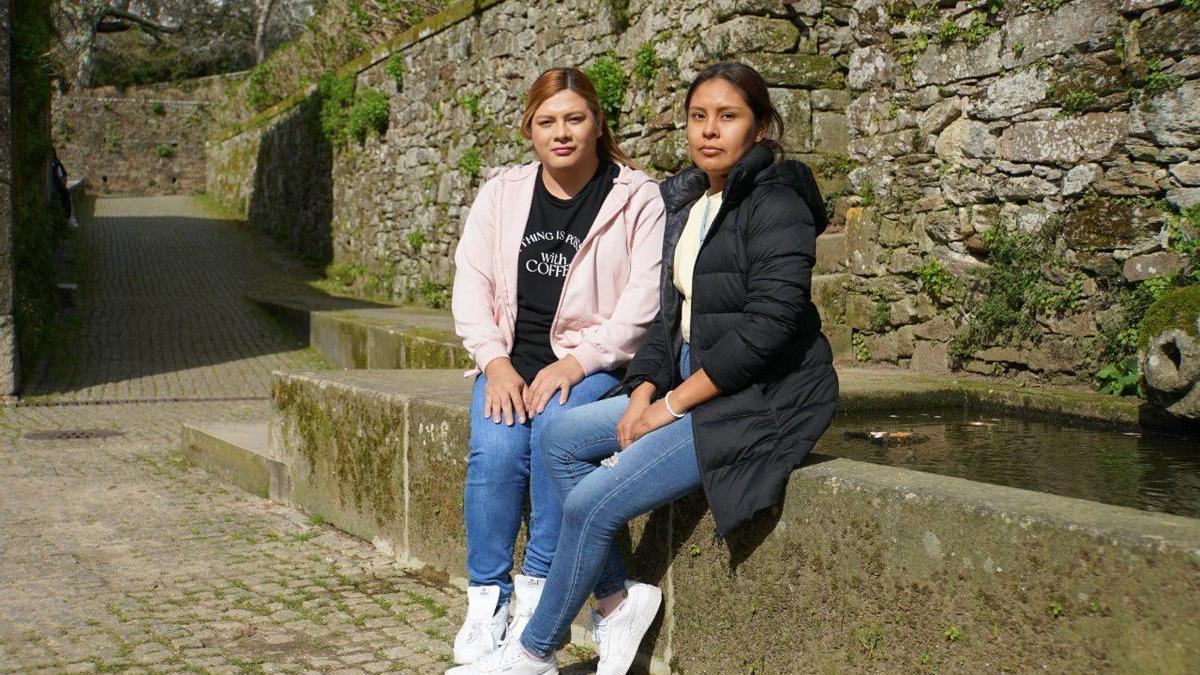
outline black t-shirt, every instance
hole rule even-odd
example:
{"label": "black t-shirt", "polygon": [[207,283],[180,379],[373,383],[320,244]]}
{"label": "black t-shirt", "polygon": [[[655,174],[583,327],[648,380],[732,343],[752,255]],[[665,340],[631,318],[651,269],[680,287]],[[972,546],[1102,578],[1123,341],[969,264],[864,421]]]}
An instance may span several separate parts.
{"label": "black t-shirt", "polygon": [[518,260],[517,308],[513,349],[510,355],[513,366],[526,382],[531,382],[540,370],[557,359],[550,345],[550,328],[556,313],[566,275],[583,240],[591,228],[620,171],[616,164],[602,161],[592,179],[571,199],[560,199],[550,194],[544,184],[539,166],[534,194]]}

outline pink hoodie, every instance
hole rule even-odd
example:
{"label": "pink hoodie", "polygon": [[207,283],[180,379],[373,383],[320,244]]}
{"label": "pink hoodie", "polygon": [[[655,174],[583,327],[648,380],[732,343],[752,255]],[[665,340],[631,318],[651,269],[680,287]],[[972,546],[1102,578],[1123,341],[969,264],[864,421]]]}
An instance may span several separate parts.
{"label": "pink hoodie", "polygon": [[[562,294],[550,332],[552,349],[558,358],[572,354],[588,374],[621,366],[631,360],[658,308],[662,244],[665,216],[658,185],[646,173],[620,165],[619,173],[591,228],[576,254],[564,282]],[[455,257],[456,268],[452,304],[456,330],[481,371],[494,358],[507,357],[512,349],[516,313],[519,246],[525,230],[538,174],[538,162],[498,170],[481,188],[467,217]]]}

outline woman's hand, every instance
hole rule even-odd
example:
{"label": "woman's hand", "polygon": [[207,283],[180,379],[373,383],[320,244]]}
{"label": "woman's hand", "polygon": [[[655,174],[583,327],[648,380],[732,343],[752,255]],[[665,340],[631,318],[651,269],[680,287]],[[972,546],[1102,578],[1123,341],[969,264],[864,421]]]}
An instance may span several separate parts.
{"label": "woman's hand", "polygon": [[559,398],[560,405],[565,404],[568,400],[571,387],[583,380],[585,376],[584,368],[575,357],[570,354],[540,370],[531,384],[524,390],[523,401],[526,410],[532,415],[543,413],[547,403],[556,391],[561,392]]}
{"label": "woman's hand", "polygon": [[619,446],[622,450],[632,444],[641,435],[636,432],[643,414],[650,405],[649,396],[640,397],[635,394],[631,397],[626,409],[616,427],[616,433]]}
{"label": "woman's hand", "polygon": [[619,446],[623,450],[649,432],[665,426],[676,419],[666,408],[665,401],[661,399],[654,403],[649,403],[655,389],[653,384],[645,382],[631,393],[630,402],[617,426],[617,437]]}
{"label": "woman's hand", "polygon": [[485,388],[484,415],[496,423],[500,422],[502,417],[505,424],[511,427],[514,423],[514,418],[523,425],[527,418],[524,396],[527,388],[523,378],[516,372],[508,358],[496,358],[487,364],[485,371],[488,380]]}
{"label": "woman's hand", "polygon": [[634,425],[632,443],[649,433],[678,420],[666,408],[665,397],[648,406]]}

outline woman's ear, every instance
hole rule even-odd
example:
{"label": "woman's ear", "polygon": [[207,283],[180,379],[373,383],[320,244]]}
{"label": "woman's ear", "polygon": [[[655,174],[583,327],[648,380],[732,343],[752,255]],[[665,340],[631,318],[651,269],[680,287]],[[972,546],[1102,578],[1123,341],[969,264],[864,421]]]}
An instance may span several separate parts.
{"label": "woman's ear", "polygon": [[768,129],[766,125],[762,125],[757,131],[755,137],[755,143],[761,143],[766,137]]}

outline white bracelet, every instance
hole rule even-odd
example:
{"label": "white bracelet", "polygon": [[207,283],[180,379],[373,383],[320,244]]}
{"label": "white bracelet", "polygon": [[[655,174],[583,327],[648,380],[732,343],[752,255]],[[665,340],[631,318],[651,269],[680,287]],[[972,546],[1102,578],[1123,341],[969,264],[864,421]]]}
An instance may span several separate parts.
{"label": "white bracelet", "polygon": [[674,418],[679,419],[683,417],[685,413],[676,413],[670,403],[669,397],[673,390],[672,391],[668,391],[664,398],[665,405],[668,411]]}

